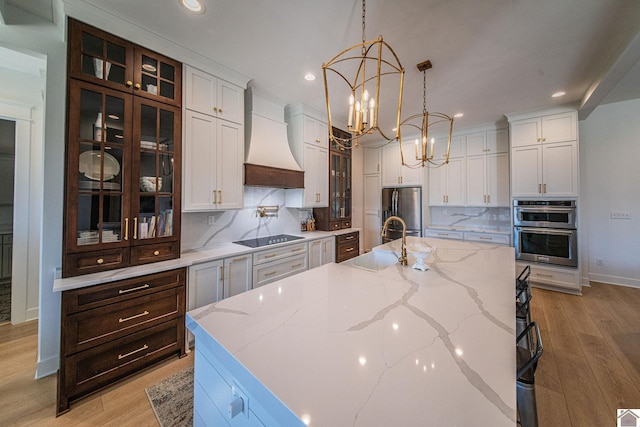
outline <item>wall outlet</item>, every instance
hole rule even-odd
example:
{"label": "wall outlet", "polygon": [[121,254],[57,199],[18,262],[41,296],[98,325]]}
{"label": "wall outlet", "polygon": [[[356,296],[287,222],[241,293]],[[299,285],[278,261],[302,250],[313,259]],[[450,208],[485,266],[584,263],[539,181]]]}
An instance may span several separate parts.
{"label": "wall outlet", "polygon": [[602,258],[596,258],[596,262],[597,266],[603,266],[604,264],[604,262]]}
{"label": "wall outlet", "polygon": [[630,212],[626,211],[613,211],[610,213],[611,219],[631,219],[631,215]]}
{"label": "wall outlet", "polygon": [[214,215],[210,215],[207,217],[207,221],[208,225],[214,225],[215,223],[215,217]]}

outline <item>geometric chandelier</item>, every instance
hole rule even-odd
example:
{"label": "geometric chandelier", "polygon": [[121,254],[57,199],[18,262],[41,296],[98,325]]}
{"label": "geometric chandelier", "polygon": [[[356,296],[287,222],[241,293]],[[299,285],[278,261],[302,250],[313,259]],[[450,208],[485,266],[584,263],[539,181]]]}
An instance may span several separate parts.
{"label": "geometric chandelier", "polygon": [[[325,97],[330,141],[342,148],[351,148],[352,140],[342,138],[333,134],[330,93],[336,95],[341,106],[348,105],[348,113],[346,118],[348,130],[353,136],[353,146],[358,146],[358,137],[377,132],[387,141],[400,139],[400,124],[404,71],[397,56],[391,47],[379,36],[377,40],[365,41],[365,20],[366,4],[362,0],[362,42],[342,51],[322,66],[324,79]],[[395,114],[395,135],[388,137],[379,126],[379,106],[384,103],[397,100],[397,109],[390,114]],[[336,92],[330,92],[330,84],[338,87]],[[394,82],[398,90],[397,99],[394,92]],[[329,78],[333,78],[330,83]]]}
{"label": "geometric chandelier", "polygon": [[[449,161],[450,148],[453,126],[453,118],[445,114],[437,112],[433,112],[429,113],[426,108],[426,70],[432,68],[431,62],[428,60],[417,64],[417,68],[423,72],[423,112],[412,116],[404,120],[400,123],[400,127],[410,127],[420,132],[420,137],[412,141],[415,145],[415,158],[416,162],[407,163],[404,154],[402,137],[398,138],[402,165],[410,168],[425,167],[438,167],[447,164]],[[445,154],[438,159],[434,159],[434,148],[435,140],[433,137],[429,141],[429,128],[434,126],[440,127],[445,124],[448,129],[448,135]],[[405,134],[410,134],[410,132],[405,132]]]}

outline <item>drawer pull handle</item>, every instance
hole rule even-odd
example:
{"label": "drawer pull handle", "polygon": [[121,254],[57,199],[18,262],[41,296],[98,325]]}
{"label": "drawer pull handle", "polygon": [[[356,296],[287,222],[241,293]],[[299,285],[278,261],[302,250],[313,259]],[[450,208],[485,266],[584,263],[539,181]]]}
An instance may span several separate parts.
{"label": "drawer pull handle", "polygon": [[303,248],[300,247],[300,248],[291,249],[291,252],[295,252],[300,251],[305,249]]}
{"label": "drawer pull handle", "polygon": [[118,356],[118,360],[120,360],[127,357],[139,352],[145,350],[149,348],[148,345],[145,344],[144,346],[138,349],[125,354],[119,354]]}
{"label": "drawer pull handle", "polygon": [[96,262],[100,265],[104,263],[104,259],[103,258],[99,258]]}
{"label": "drawer pull handle", "polygon": [[237,258],[234,258],[232,261],[232,262],[236,262],[243,261],[247,259],[247,257],[241,257]]}
{"label": "drawer pull handle", "polygon": [[354,250],[356,248],[348,248],[347,247],[346,252],[350,252]]}
{"label": "drawer pull handle", "polygon": [[296,268],[301,266],[304,264],[300,263],[298,263],[296,264],[291,266],[292,268]]}
{"label": "drawer pull handle", "polygon": [[144,285],[132,288],[126,289],[122,289],[118,291],[120,293],[118,294],[123,294],[138,290],[149,288],[151,286],[148,284],[144,284]]}
{"label": "drawer pull handle", "polygon": [[267,254],[269,255],[264,255],[264,258],[271,258],[277,256],[277,254]]}
{"label": "drawer pull handle", "polygon": [[347,238],[346,236],[344,240],[351,240],[355,238],[355,236],[348,236]]}
{"label": "drawer pull handle", "polygon": [[157,256],[161,253],[160,252],[159,250],[155,250],[153,253],[153,255]]}
{"label": "drawer pull handle", "polygon": [[551,274],[536,273],[537,276],[552,278],[553,278],[553,275]]}
{"label": "drawer pull handle", "polygon": [[484,240],[492,240],[492,238],[486,237],[479,237],[479,239]]}
{"label": "drawer pull handle", "polygon": [[265,273],[264,276],[270,276],[276,274],[277,271],[271,271],[273,272]]}
{"label": "drawer pull handle", "polygon": [[121,318],[119,319],[119,323],[122,323],[131,320],[151,314],[146,310],[145,311],[136,315],[131,316],[126,318]]}

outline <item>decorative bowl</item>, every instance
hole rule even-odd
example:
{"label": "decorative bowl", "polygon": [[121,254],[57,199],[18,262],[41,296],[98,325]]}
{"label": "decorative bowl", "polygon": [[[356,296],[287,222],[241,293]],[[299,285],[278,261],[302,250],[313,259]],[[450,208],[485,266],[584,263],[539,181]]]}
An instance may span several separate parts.
{"label": "decorative bowl", "polygon": [[162,188],[162,178],[153,176],[141,176],[140,179],[140,190],[143,192],[155,192]]}
{"label": "decorative bowl", "polygon": [[416,258],[416,263],[411,267],[419,270],[424,271],[430,268],[423,262],[436,250],[436,247],[427,246],[420,244],[415,244],[413,245],[407,245],[407,252]]}

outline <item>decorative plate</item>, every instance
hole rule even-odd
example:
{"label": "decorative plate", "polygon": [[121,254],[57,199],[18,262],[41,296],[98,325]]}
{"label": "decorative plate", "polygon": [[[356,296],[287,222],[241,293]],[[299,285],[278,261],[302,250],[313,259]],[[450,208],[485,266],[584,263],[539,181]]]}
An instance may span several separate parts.
{"label": "decorative plate", "polygon": [[100,151],[87,151],[80,154],[79,159],[79,171],[85,175],[88,178],[92,180],[101,180],[100,168],[101,164],[101,157],[104,156],[104,164],[102,180],[112,180],[120,171],[120,166],[116,158],[106,152],[102,154]]}

